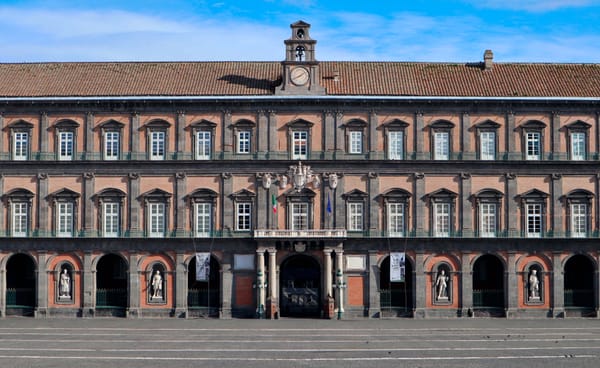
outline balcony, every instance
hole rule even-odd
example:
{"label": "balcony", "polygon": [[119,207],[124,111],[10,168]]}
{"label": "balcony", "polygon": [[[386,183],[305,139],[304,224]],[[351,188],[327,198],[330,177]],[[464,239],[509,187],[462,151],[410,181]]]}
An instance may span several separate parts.
{"label": "balcony", "polygon": [[267,238],[271,239],[278,238],[290,238],[317,239],[346,238],[347,234],[345,229],[332,229],[310,230],[280,230],[262,229],[254,231],[254,238]]}

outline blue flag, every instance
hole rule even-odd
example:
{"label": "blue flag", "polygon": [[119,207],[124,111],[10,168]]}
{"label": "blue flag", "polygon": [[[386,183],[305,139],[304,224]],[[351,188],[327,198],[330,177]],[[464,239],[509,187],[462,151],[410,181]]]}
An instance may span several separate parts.
{"label": "blue flag", "polygon": [[331,202],[330,200],[330,196],[328,193],[328,198],[326,210],[328,214],[331,214],[332,212]]}

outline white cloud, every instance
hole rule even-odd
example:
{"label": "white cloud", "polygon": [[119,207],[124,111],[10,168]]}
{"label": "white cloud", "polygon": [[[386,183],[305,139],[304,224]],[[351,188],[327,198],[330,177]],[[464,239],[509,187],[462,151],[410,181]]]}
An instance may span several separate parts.
{"label": "white cloud", "polygon": [[563,8],[584,7],[592,5],[597,5],[597,0],[478,0],[474,1],[468,1],[477,7],[498,9],[519,10],[534,12],[542,12],[551,11]]}

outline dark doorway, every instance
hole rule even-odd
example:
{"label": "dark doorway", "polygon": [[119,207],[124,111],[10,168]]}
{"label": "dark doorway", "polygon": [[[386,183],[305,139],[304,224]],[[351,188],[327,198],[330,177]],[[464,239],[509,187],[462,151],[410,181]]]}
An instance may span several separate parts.
{"label": "dark doorway", "polygon": [[220,304],[220,291],[221,287],[220,276],[220,268],[219,263],[214,257],[210,256],[210,267],[208,280],[204,281],[197,280],[196,273],[196,257],[192,257],[188,265],[188,308],[192,314],[215,316],[219,316]]}
{"label": "dark doorway", "polygon": [[405,271],[404,282],[390,281],[390,258],[389,256],[381,262],[380,271],[380,307],[383,314],[391,315],[399,313],[402,315],[408,315],[412,314],[413,306],[413,274],[411,262],[406,258],[404,267]]}
{"label": "dark doorway", "polygon": [[6,274],[6,313],[10,315],[16,315],[33,316],[36,303],[36,267],[34,261],[29,255],[23,254],[17,254],[10,257],[7,263]]}
{"label": "dark doorway", "polygon": [[473,308],[481,310],[487,310],[494,315],[498,314],[503,315],[505,306],[504,289],[504,267],[501,261],[498,257],[491,255],[484,255],[477,259],[473,267]]}
{"label": "dark doorway", "polygon": [[319,263],[314,258],[304,255],[296,255],[289,258],[282,263],[280,270],[280,312],[282,317],[320,317],[321,309],[321,275]]}
{"label": "dark doorway", "polygon": [[594,266],[591,260],[585,256],[581,255],[575,255],[566,262],[564,272],[564,299],[565,307],[588,309],[594,309]]}
{"label": "dark doorway", "polygon": [[96,268],[96,309],[105,309],[113,311],[113,315],[123,315],[123,311],[128,307],[128,278],[127,265],[123,258],[115,254],[109,254],[102,257],[99,261]]}

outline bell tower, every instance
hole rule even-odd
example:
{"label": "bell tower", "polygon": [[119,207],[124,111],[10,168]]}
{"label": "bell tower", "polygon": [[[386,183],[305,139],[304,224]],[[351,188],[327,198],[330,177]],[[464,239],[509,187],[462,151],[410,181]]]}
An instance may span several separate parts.
{"label": "bell tower", "polygon": [[282,84],[276,90],[276,95],[321,95],[326,93],[325,89],[320,85],[319,64],[315,57],[315,46],[317,41],[310,38],[310,24],[299,21],[290,25],[292,32],[291,38],[284,41],[286,48],[286,57],[282,64]]}

